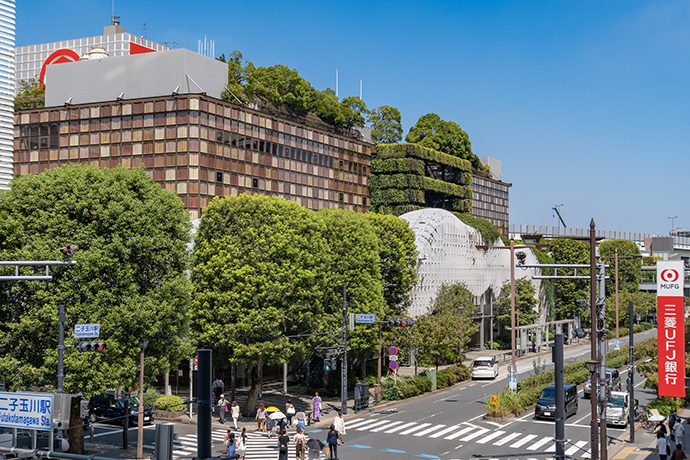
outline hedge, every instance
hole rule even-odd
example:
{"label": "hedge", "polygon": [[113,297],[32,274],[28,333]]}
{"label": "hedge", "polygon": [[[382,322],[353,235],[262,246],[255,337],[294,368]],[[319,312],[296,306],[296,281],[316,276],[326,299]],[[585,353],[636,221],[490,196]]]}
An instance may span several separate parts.
{"label": "hedge", "polygon": [[411,174],[393,174],[389,175],[371,175],[369,182],[369,187],[376,190],[391,189],[413,189],[430,191],[434,191],[462,198],[471,198],[472,191],[470,187],[443,181],[424,176]]}
{"label": "hedge", "polygon": [[371,205],[375,206],[387,204],[417,204],[422,206],[426,203],[424,191],[418,190],[414,190],[410,189],[406,190],[396,189],[383,189],[385,190],[380,190],[375,194],[370,197]]}
{"label": "hedge", "polygon": [[376,158],[401,158],[410,157],[428,161],[441,165],[449,166],[460,170],[469,172],[472,170],[471,163],[467,160],[415,144],[410,144],[405,143],[401,144],[378,144],[376,147]]}
{"label": "hedge", "polygon": [[177,412],[184,411],[186,406],[183,399],[177,396],[173,395],[168,395],[166,396],[162,396],[155,401],[153,405],[154,409],[156,409],[173,412]]}
{"label": "hedge", "polygon": [[370,168],[371,175],[403,173],[409,174],[424,175],[425,173],[425,163],[421,160],[413,158],[388,158],[384,159],[372,158]]}
{"label": "hedge", "polygon": [[[536,402],[543,388],[555,382],[555,370],[551,370],[517,382],[517,393],[507,389],[497,395],[498,404],[495,410],[489,397],[485,402],[485,408],[488,415],[503,416],[510,414],[517,414],[525,410]],[[590,375],[584,362],[581,361],[564,367],[564,382],[569,383],[580,384],[585,382]],[[620,368],[629,363],[628,346],[606,353],[606,368]],[[634,359],[636,360],[655,355],[657,345],[656,338],[649,338],[634,345]]]}
{"label": "hedge", "polygon": [[[382,389],[387,390],[396,387],[396,399],[405,399],[431,391],[431,381],[426,374],[420,374],[413,376],[401,376],[397,378],[397,387],[394,383],[394,379],[389,377],[382,379]],[[463,381],[469,380],[471,376],[471,371],[466,366],[459,364],[437,372],[437,388],[442,389]]]}

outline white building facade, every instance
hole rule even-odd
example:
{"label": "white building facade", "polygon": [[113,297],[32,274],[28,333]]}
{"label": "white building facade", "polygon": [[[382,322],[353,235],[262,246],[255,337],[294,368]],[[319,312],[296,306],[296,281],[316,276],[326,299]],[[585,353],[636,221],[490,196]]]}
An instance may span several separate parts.
{"label": "white building facade", "polygon": [[13,171],[13,144],[14,130],[13,126],[15,83],[15,22],[16,12],[14,0],[0,0],[0,189],[8,189]]}

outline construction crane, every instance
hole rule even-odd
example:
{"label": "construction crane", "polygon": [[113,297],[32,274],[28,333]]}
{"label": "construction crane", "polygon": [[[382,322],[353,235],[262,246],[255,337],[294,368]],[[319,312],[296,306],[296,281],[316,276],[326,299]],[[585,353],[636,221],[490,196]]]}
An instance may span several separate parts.
{"label": "construction crane", "polygon": [[559,205],[554,205],[556,206],[552,207],[552,210],[554,210],[559,219],[560,223],[562,224],[565,229],[567,226],[562,218],[562,217],[558,209],[564,205],[562,204]]}

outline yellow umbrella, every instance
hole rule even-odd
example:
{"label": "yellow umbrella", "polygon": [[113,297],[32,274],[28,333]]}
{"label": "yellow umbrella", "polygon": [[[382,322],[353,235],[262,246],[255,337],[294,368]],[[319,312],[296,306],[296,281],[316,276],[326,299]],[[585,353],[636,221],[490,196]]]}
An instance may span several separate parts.
{"label": "yellow umbrella", "polygon": [[271,407],[266,408],[266,412],[277,412],[281,410],[274,406],[269,406]]}

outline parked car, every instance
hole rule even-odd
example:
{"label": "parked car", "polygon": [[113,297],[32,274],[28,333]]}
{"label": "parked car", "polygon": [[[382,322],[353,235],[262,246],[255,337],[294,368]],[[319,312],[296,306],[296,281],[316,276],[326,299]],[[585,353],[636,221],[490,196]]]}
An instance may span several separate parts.
{"label": "parked car", "polygon": [[[611,398],[607,401],[606,410],[606,419],[607,425],[613,425],[627,427],[629,420],[630,409],[629,405],[630,397],[628,392],[611,391]],[[634,410],[636,411],[638,405],[638,401],[634,399]]]}
{"label": "parked car", "polygon": [[472,379],[479,378],[490,378],[495,379],[498,375],[499,370],[498,362],[495,357],[481,357],[474,360],[472,364],[471,371],[471,375]]}
{"label": "parked car", "polygon": [[[125,413],[125,403],[123,397],[117,398],[114,393],[103,392],[92,397],[89,401],[89,420],[94,423],[100,420],[111,421],[118,424],[123,424]],[[139,401],[137,397],[133,396],[129,401],[130,408],[129,425],[135,427],[138,423],[138,417]],[[151,406],[144,408],[144,424],[152,424],[154,419]]]}
{"label": "parked car", "polygon": [[[607,382],[607,386],[613,391],[620,391],[622,387],[620,375],[617,369],[607,368],[606,371]],[[587,380],[585,384],[584,391],[584,397],[588,399],[591,397],[591,376]]]}
{"label": "parked car", "polygon": [[[543,389],[540,395],[535,408],[535,418],[548,418],[555,419],[556,402],[555,400],[556,392],[555,385],[549,385]],[[565,395],[564,404],[564,413],[566,418],[577,413],[578,407],[577,386],[574,384],[566,384],[564,386]]]}

